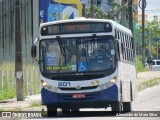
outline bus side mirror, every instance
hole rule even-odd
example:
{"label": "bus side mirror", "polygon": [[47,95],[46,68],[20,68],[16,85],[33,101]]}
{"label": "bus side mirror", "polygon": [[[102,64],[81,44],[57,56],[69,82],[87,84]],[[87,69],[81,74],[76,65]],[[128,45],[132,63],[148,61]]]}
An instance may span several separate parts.
{"label": "bus side mirror", "polygon": [[117,40],[116,39],[115,44],[116,56],[119,61],[120,58],[120,53],[119,46],[120,42]]}
{"label": "bus side mirror", "polygon": [[37,49],[35,45],[32,45],[31,50],[31,57],[34,58],[35,58],[37,53]]}

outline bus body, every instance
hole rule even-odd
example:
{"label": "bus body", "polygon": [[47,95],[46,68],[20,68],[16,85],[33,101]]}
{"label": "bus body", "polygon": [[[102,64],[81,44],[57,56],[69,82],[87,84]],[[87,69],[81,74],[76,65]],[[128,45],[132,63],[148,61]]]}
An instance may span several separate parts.
{"label": "bus body", "polygon": [[[80,19],[64,20],[52,22],[41,24],[39,34],[39,38],[35,42],[35,49],[32,49],[32,57],[39,61],[40,73],[40,77],[42,85],[41,94],[42,100],[42,104],[47,106],[48,114],[50,116],[56,115],[57,111],[57,108],[62,108],[62,112],[72,112],[79,111],[80,108],[106,108],[111,106],[113,112],[127,111],[131,111],[131,103],[134,99],[136,95],[136,75],[135,60],[134,47],[132,38],[132,34],[130,30],[111,20],[78,18]],[[53,54],[49,57],[50,45],[53,49]],[[37,48],[37,57],[35,53],[36,50]]]}

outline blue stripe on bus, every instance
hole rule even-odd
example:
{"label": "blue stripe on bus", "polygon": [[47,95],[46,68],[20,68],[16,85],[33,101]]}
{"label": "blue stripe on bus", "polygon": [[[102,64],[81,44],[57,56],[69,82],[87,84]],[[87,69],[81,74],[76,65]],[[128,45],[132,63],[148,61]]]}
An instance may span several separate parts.
{"label": "blue stripe on bus", "polygon": [[87,101],[85,102],[89,101],[91,102],[106,101],[118,101],[118,89],[117,85],[113,85],[113,86],[105,90],[100,91],[96,92],[91,92],[85,93],[85,98],[81,99],[74,99],[72,98],[73,92],[72,94],[70,93],[64,93],[58,94],[47,90],[43,88],[42,88],[41,92],[42,102],[43,105],[51,104],[55,104],[69,102],[78,102]]}

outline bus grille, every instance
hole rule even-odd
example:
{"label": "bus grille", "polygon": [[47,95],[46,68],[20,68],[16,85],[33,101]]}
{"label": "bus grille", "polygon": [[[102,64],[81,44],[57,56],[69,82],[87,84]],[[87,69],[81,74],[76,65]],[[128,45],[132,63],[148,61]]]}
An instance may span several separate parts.
{"label": "bus grille", "polygon": [[90,86],[88,87],[81,87],[80,89],[74,88],[76,87],[69,88],[65,88],[59,87],[60,90],[64,90],[68,91],[75,90],[73,91],[84,90],[88,90],[95,89],[99,86]]}

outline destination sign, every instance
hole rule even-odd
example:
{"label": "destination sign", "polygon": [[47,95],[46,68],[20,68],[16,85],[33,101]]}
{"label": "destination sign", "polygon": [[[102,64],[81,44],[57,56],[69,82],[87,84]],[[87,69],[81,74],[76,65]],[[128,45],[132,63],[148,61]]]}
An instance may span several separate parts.
{"label": "destination sign", "polygon": [[41,31],[41,35],[43,36],[52,35],[67,34],[71,34],[84,33],[90,33],[105,32],[110,32],[112,31],[112,27],[110,23],[94,22],[87,22],[83,23],[85,22],[81,23],[79,22],[76,22],[72,23],[68,23],[58,24],[54,24],[42,27]]}

